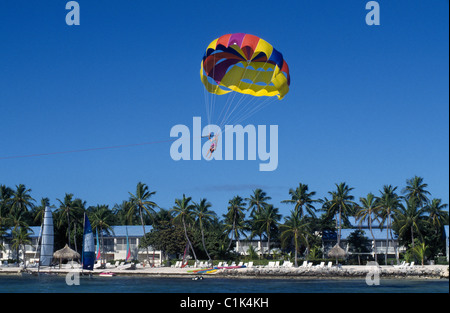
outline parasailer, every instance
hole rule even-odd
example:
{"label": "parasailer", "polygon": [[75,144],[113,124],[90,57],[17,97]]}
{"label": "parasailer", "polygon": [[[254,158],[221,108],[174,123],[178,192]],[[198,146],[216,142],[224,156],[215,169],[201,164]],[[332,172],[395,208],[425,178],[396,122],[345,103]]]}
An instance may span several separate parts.
{"label": "parasailer", "polygon": [[216,149],[217,148],[218,134],[217,134],[211,138],[212,134],[210,132],[209,137],[209,141],[211,141],[211,145],[206,155],[206,156],[208,159],[211,158],[212,155]]}

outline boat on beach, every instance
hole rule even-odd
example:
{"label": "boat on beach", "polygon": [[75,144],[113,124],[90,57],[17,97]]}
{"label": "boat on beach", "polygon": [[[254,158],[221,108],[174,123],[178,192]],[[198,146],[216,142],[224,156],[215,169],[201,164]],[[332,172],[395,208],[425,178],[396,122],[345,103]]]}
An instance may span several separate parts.
{"label": "boat on beach", "polygon": [[112,272],[103,272],[98,274],[100,275],[98,276],[105,277],[111,277],[116,276],[116,274]]}
{"label": "boat on beach", "polygon": [[238,265],[234,266],[219,266],[213,268],[215,269],[235,269],[244,268],[247,266],[243,265]]}

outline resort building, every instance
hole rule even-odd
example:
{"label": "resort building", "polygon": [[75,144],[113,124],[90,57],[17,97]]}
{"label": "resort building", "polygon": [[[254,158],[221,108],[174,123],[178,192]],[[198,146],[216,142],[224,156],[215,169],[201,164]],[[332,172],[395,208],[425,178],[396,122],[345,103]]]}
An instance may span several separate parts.
{"label": "resort building", "polygon": [[[341,229],[341,247],[346,251],[347,255],[370,255],[374,257],[375,250],[378,255],[383,255],[387,254],[390,257],[394,258],[396,255],[396,247],[397,249],[397,253],[402,253],[406,251],[405,247],[399,245],[397,235],[392,231],[393,240],[391,239],[391,235],[386,228],[387,227],[382,228],[378,221],[372,221],[372,233],[367,223],[358,223],[354,217],[349,217],[348,219],[352,227],[350,228]],[[349,241],[349,236],[357,230],[361,230],[364,232],[363,236],[367,238],[370,243],[368,246],[368,252],[354,253],[350,248]],[[324,234],[322,239],[324,255],[327,255],[329,250],[337,243],[337,232],[329,232]]]}
{"label": "resort building", "polygon": [[[29,236],[32,243],[25,245],[25,259],[32,262],[39,259],[39,253],[37,249],[41,227],[39,226],[30,226]],[[3,247],[3,250],[0,250],[0,259],[2,262],[11,259],[9,260],[17,259],[17,253],[16,249],[13,249],[11,241],[12,240],[11,229],[7,230],[3,239],[0,243]],[[23,250],[22,252],[23,246],[19,250],[19,258],[23,260]]]}
{"label": "resort building", "polygon": [[[147,250],[144,248],[139,248],[139,242],[143,235],[143,227],[134,225],[132,226],[113,226],[110,233],[104,232],[103,237],[103,257],[106,261],[119,260],[125,260],[127,251],[127,232],[128,234],[128,240],[131,253],[131,260],[143,261],[147,259]],[[30,233],[31,244],[25,245],[25,259],[30,263],[39,261],[39,252],[38,245],[41,226],[34,226],[30,228]],[[11,230],[7,230],[2,243],[4,249],[0,251],[0,260],[5,261],[9,259],[17,259],[17,250],[12,248],[11,239]],[[150,262],[156,265],[160,265],[162,261],[161,251],[157,251],[149,247],[149,256]],[[19,250],[19,258],[23,260],[22,246]],[[148,231],[151,229],[151,226],[147,225],[144,230]],[[82,249],[81,247],[77,247],[80,254]],[[101,235],[98,239],[101,241]],[[101,242],[99,247],[102,248]]]}
{"label": "resort building", "polygon": [[[239,254],[242,255],[249,255],[249,250],[251,246],[255,252],[260,256],[264,253],[265,255],[268,251],[268,242],[266,241],[254,240],[242,240],[238,241],[235,241],[235,246],[234,251]],[[274,242],[271,242],[271,246],[273,246]],[[272,253],[273,249],[271,249]]]}
{"label": "resort building", "polygon": [[[139,244],[140,240],[143,236],[143,226],[133,225],[131,226],[112,226],[112,231],[108,234],[104,231],[103,238],[104,244],[103,248],[104,253],[103,257],[108,261],[115,260],[125,260],[127,251],[127,232],[128,234],[128,240],[130,248],[132,260],[137,260],[141,262],[147,259],[147,250],[144,248],[139,248]],[[162,263],[162,253],[158,250],[154,250],[150,245],[148,248],[150,262],[157,266]],[[145,225],[145,231],[148,232],[153,228],[149,225]]]}

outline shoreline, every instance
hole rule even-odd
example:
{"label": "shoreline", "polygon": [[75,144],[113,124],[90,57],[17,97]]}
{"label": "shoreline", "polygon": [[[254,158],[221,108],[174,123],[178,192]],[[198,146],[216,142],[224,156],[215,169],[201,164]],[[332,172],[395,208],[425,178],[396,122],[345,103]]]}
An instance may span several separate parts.
{"label": "shoreline", "polygon": [[[376,267],[372,266],[360,265],[362,266],[342,266],[339,268],[303,268],[305,267],[279,268],[256,267],[250,268],[228,269],[222,269],[210,274],[205,274],[187,273],[194,268],[184,268],[158,267],[143,269],[121,269],[117,268],[97,269],[90,271],[67,268],[58,269],[60,268],[41,269],[40,273],[65,276],[69,273],[81,272],[85,275],[90,275],[97,276],[103,272],[110,272],[117,276],[134,276],[149,277],[172,278],[193,278],[197,276],[201,276],[209,278],[263,279],[337,279],[364,278],[370,275],[377,275],[381,278],[420,279],[449,279],[449,265],[418,265],[411,268],[397,268],[393,266],[380,266]],[[37,275],[37,268],[29,268],[25,269],[17,267],[5,267],[0,269],[0,275]]]}

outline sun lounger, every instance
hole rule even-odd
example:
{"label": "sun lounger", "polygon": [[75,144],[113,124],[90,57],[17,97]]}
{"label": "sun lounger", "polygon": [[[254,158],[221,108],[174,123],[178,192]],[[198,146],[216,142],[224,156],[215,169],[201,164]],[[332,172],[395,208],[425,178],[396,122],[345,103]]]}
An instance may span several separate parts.
{"label": "sun lounger", "polygon": [[309,262],[307,265],[308,268],[311,268],[313,264],[312,262]]}
{"label": "sun lounger", "polygon": [[253,266],[253,262],[252,261],[248,263],[248,268],[252,268]]}
{"label": "sun lounger", "polygon": [[394,265],[394,268],[401,268],[405,266],[406,262],[404,261],[399,265]]}
{"label": "sun lounger", "polygon": [[315,266],[317,268],[324,268],[325,266],[325,262],[321,262],[320,264]]}
{"label": "sun lounger", "polygon": [[308,263],[308,261],[304,261],[302,265],[300,266],[303,267],[307,267]]}
{"label": "sun lounger", "polygon": [[327,267],[327,269],[331,269],[332,267],[332,262],[330,262],[332,261],[328,262]]}

